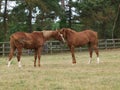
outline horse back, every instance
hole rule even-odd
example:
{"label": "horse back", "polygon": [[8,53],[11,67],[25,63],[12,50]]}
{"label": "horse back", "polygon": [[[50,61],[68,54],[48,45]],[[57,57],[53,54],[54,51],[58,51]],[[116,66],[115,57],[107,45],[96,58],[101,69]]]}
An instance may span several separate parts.
{"label": "horse back", "polygon": [[[12,47],[16,47],[16,41],[18,41],[26,36],[24,34],[23,32],[15,32],[17,33],[13,33],[10,37],[10,46]],[[18,44],[19,44],[19,43],[18,42]]]}
{"label": "horse back", "polygon": [[92,30],[85,30],[85,34],[86,32],[90,38],[91,36],[95,38],[98,38],[98,36],[97,32],[96,32]]}
{"label": "horse back", "polygon": [[27,48],[34,48],[40,46],[42,46],[44,42],[43,34],[39,32],[28,33],[22,32],[17,32],[13,34],[10,36],[10,44],[15,46],[18,47],[21,45],[22,47]]}

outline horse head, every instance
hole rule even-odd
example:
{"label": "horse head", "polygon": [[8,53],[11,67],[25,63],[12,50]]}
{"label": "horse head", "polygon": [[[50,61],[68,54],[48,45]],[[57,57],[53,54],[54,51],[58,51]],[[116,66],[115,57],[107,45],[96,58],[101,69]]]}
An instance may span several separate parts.
{"label": "horse head", "polygon": [[65,42],[65,38],[64,40],[63,34],[60,33],[60,30],[56,30],[56,36],[55,36],[57,40],[62,41],[64,44]]}
{"label": "horse head", "polygon": [[[69,28],[63,28],[59,30],[60,35],[62,35],[65,40],[67,39],[67,34],[69,33],[67,33]],[[66,42],[67,41],[65,41],[65,42]]]}
{"label": "horse head", "polygon": [[60,31],[60,35],[61,33],[65,39],[66,35],[66,28],[62,28]]}

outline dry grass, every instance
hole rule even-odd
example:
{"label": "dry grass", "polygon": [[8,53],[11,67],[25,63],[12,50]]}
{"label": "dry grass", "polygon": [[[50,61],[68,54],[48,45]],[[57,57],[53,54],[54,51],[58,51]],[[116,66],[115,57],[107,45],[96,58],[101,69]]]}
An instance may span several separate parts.
{"label": "dry grass", "polygon": [[87,64],[88,60],[89,57],[88,52],[76,52],[76,54],[77,64],[73,66],[71,62],[71,55],[68,51],[68,53],[61,53],[53,55],[42,55],[41,62],[42,66],[40,68],[38,67],[34,68],[33,65],[33,56],[23,56],[22,59],[22,63],[23,67],[22,68],[18,68],[17,62],[16,58],[13,58],[12,64],[10,68],[8,68],[6,64],[7,62],[7,57],[1,57],[0,60],[0,90],[120,90],[120,50],[103,50],[105,51],[100,51],[100,60],[101,60],[100,64],[97,64],[96,61],[96,57],[94,53],[94,55],[93,62],[90,64],[89,65]]}

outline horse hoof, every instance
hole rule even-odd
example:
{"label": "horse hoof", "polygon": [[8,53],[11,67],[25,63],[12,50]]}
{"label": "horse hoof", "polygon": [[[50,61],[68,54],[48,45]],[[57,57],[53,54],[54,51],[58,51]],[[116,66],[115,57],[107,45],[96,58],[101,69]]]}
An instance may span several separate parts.
{"label": "horse hoof", "polygon": [[86,63],[89,64],[91,64],[91,62]]}
{"label": "horse hoof", "polygon": [[76,63],[77,62],[73,62],[72,65],[75,65]]}
{"label": "horse hoof", "polygon": [[23,65],[18,65],[19,68],[23,67],[21,66]]}
{"label": "horse hoof", "polygon": [[37,66],[40,67],[40,65]]}
{"label": "horse hoof", "polygon": [[71,62],[74,64],[76,64],[76,62]]}
{"label": "horse hoof", "polygon": [[72,63],[72,66],[76,65]]}
{"label": "horse hoof", "polygon": [[96,63],[99,64],[99,62]]}

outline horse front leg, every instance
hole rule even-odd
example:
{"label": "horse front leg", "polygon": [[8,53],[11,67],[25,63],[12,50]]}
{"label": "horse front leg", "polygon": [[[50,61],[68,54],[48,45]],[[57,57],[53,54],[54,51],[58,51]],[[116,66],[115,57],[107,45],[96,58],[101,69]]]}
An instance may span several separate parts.
{"label": "horse front leg", "polygon": [[38,48],[38,54],[37,52],[38,58],[38,65],[40,68],[40,61],[42,49],[42,47]]}
{"label": "horse front leg", "polygon": [[18,50],[17,57],[18,63],[18,67],[22,67],[20,60],[21,59],[22,51],[22,47],[21,47],[16,50]]}
{"label": "horse front leg", "polygon": [[74,46],[70,46],[70,49],[72,57],[72,63],[75,64],[76,64],[76,61],[74,51]]}
{"label": "horse front leg", "polygon": [[35,49],[34,60],[34,67],[36,67],[36,63],[37,55],[37,49]]}

